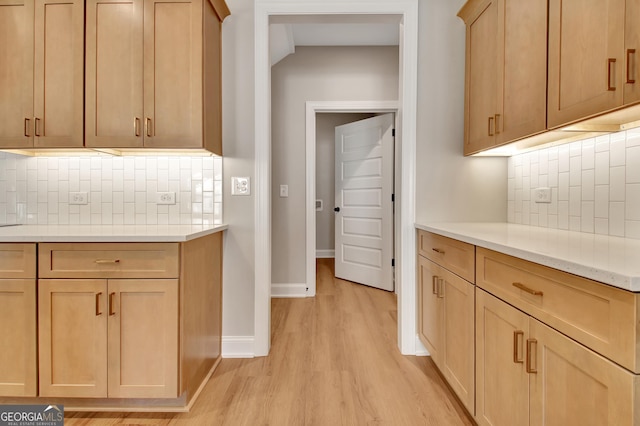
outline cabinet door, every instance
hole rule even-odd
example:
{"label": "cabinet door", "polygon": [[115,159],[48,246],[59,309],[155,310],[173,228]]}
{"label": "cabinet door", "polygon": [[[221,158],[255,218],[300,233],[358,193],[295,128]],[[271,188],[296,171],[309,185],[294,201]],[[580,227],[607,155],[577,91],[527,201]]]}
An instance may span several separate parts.
{"label": "cabinet door", "polygon": [[623,101],[624,41],[625,0],[549,0],[549,58],[548,81],[548,127],[552,128],[621,106]]}
{"label": "cabinet door", "polygon": [[40,0],[35,2],[35,47],[34,88],[34,133],[35,137],[34,146],[42,148],[83,147],[84,97],[84,0]]}
{"label": "cabinet door", "polygon": [[426,347],[436,365],[440,366],[441,360],[442,334],[442,325],[443,319],[442,304],[438,295],[439,285],[438,279],[442,277],[442,273],[443,269],[434,263],[421,256],[418,256],[419,298],[419,336],[422,342]]}
{"label": "cabinet door", "polygon": [[640,0],[626,0],[625,43],[625,49],[624,104],[631,104],[640,101],[640,39],[640,26],[636,23],[640,22]]}
{"label": "cabinet door", "polygon": [[496,144],[502,144],[541,132],[546,129],[547,44],[547,0],[501,0],[499,10],[499,22],[503,24],[498,26],[498,56],[497,79],[498,83],[497,108],[499,115],[495,117],[496,137]]}
{"label": "cabinet door", "polygon": [[86,39],[86,98],[85,145],[92,147],[108,147],[115,148],[143,146],[143,27],[143,0],[88,0],[86,4],[87,10]]}
{"label": "cabinet door", "polygon": [[0,396],[37,396],[36,338],[36,284],[35,279],[0,279]]}
{"label": "cabinet door", "polygon": [[444,271],[444,279],[441,294],[443,302],[443,359],[440,367],[449,384],[472,415],[475,411],[474,344],[475,305],[474,286],[463,279],[448,271]]}
{"label": "cabinet door", "polygon": [[107,288],[105,280],[61,280],[38,280],[39,344],[39,372],[40,396],[49,397],[107,397]]}
{"label": "cabinet door", "polygon": [[109,280],[108,336],[109,346],[109,387],[108,394],[110,398],[174,398],[178,396],[178,280],[149,280]]}
{"label": "cabinet door", "polygon": [[466,58],[465,139],[464,154],[472,154],[495,144],[495,115],[497,111],[497,44],[498,10],[497,0],[488,0],[475,19],[468,23],[466,44],[467,48]]}
{"label": "cabinet door", "polygon": [[218,155],[223,156],[222,147],[222,21],[226,15],[219,15],[210,2],[205,2],[204,15],[204,60],[203,69],[205,74],[203,79],[204,89],[204,147],[209,151]]}
{"label": "cabinet door", "polygon": [[0,148],[27,148],[33,146],[33,86],[34,0],[0,0]]}
{"label": "cabinet door", "polygon": [[530,376],[531,414],[531,425],[568,425],[572,424],[584,426],[617,425],[627,425],[636,424],[637,417],[634,421],[634,389],[637,380],[633,374],[532,318],[530,322],[532,369],[538,371]]}
{"label": "cabinet door", "polygon": [[144,146],[151,148],[202,148],[203,127],[202,100],[203,93],[202,72],[202,0],[145,0],[144,7],[144,108],[145,120],[144,129],[145,137]]}
{"label": "cabinet door", "polygon": [[476,287],[476,420],[479,425],[508,426],[529,425],[529,380],[525,364],[525,344],[529,334],[529,317],[516,309]]}

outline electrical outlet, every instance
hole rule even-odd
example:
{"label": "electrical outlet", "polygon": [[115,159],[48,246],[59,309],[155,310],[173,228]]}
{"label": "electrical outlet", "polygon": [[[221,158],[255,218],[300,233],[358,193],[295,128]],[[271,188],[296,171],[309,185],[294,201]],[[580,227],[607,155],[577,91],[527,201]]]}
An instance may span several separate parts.
{"label": "electrical outlet", "polygon": [[69,204],[72,205],[84,205],[88,204],[88,193],[86,192],[70,192],[69,195]]}
{"label": "electrical outlet", "polygon": [[251,191],[250,190],[250,177],[231,177],[231,195],[250,195]]}
{"label": "electrical outlet", "polygon": [[159,205],[172,205],[176,204],[175,192],[157,192],[157,196],[156,203]]}
{"label": "electrical outlet", "polygon": [[289,196],[289,190],[288,185],[280,185],[280,197],[281,197],[285,198]]}
{"label": "electrical outlet", "polygon": [[551,189],[547,187],[541,187],[533,190],[533,194],[534,202],[537,203],[551,203]]}

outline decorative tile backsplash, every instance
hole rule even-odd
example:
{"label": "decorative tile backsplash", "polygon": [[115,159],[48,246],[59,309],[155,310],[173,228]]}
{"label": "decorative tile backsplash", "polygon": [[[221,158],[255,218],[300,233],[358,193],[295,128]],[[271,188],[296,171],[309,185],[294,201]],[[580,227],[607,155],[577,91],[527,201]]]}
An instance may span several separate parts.
{"label": "decorative tile backsplash", "polygon": [[[508,221],[514,223],[640,239],[640,130],[639,128],[513,156],[508,160]],[[551,187],[551,203],[535,203],[533,190],[540,187]]]}
{"label": "decorative tile backsplash", "polygon": [[[121,157],[98,154],[91,156],[55,157],[29,157],[0,152],[0,223],[47,224],[214,224],[222,224],[222,157],[208,157],[168,156],[162,157]],[[175,192],[176,201],[175,205],[157,205],[157,192]],[[75,192],[87,192],[88,205],[70,205],[69,194]]]}

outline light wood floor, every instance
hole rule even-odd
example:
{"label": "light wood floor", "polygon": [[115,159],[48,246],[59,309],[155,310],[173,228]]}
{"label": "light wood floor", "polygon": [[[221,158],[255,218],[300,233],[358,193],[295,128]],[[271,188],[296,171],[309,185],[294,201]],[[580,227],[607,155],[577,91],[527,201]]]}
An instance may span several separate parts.
{"label": "light wood floor", "polygon": [[401,356],[397,347],[396,302],[394,294],[333,278],[333,259],[323,259],[318,262],[317,297],[306,299],[273,299],[272,304],[272,348],[269,356],[255,359],[223,359],[192,410],[185,414],[99,413],[66,413],[65,426],[92,425],[195,425],[271,425],[275,426],[302,425],[474,425],[445,384],[428,357]]}

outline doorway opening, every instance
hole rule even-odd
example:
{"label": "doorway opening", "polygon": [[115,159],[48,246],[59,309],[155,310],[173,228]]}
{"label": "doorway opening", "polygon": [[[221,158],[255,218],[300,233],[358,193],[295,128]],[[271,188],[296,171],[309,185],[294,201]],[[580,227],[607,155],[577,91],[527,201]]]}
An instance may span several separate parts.
{"label": "doorway opening", "polygon": [[[334,211],[335,189],[335,127],[392,112],[393,128],[396,127],[395,119],[397,110],[397,101],[379,102],[372,101],[354,102],[337,102],[307,102],[306,129],[306,147],[307,159],[306,163],[307,197],[306,207],[307,235],[307,271],[308,297],[316,294],[316,258],[321,257],[335,257],[335,227],[336,216],[342,213]],[[396,170],[394,158],[399,158],[392,140],[391,152],[387,154],[391,167],[386,167],[384,178],[391,189],[385,192],[395,193]],[[384,212],[389,217],[390,232],[385,232],[385,240],[379,243],[387,244],[388,252],[394,253],[394,237],[396,226],[396,218],[393,214],[393,206],[386,203],[392,209]],[[388,290],[392,290],[394,285],[392,268],[390,277],[386,278],[384,287]],[[375,281],[353,279],[370,286]],[[382,224],[382,220],[370,221],[377,228]],[[391,263],[393,255],[386,254],[387,259],[380,260]],[[377,256],[383,252],[382,248],[373,255]],[[318,209],[319,200],[323,209]],[[357,227],[362,225],[353,223]]]}
{"label": "doorway opening", "polygon": [[272,240],[271,229],[272,176],[271,121],[271,67],[269,54],[270,24],[271,17],[297,15],[334,17],[358,15],[366,15],[370,17],[394,15],[399,16],[399,80],[397,110],[397,134],[402,146],[396,148],[400,154],[396,159],[396,281],[398,289],[398,346],[403,354],[414,354],[417,340],[416,328],[415,241],[415,187],[417,100],[418,0],[391,2],[384,0],[365,0],[357,2],[330,0],[322,2],[302,1],[265,0],[255,3],[255,175],[255,234],[254,245],[255,267],[254,356],[265,356],[269,354],[270,345],[271,315]]}

